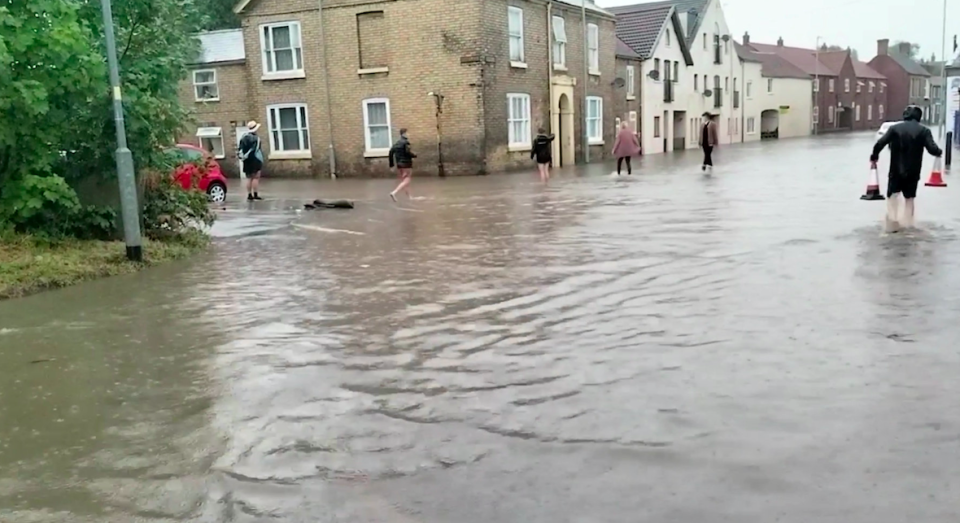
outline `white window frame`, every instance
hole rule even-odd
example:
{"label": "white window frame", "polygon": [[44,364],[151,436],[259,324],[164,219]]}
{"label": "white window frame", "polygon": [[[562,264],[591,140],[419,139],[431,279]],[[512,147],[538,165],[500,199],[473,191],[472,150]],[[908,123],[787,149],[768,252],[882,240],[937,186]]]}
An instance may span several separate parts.
{"label": "white window frame", "polygon": [[857,79],[856,88],[856,93],[861,93],[862,91],[862,89],[863,83],[858,80]]}
{"label": "white window frame", "polygon": [[[747,99],[752,99],[752,80],[748,80],[746,83],[745,93]],[[706,83],[706,76],[704,81],[705,85],[705,89],[707,88]]]}
{"label": "white window frame", "polygon": [[[390,102],[388,98],[369,98],[362,101],[364,129],[365,148],[364,157],[384,157],[388,156],[392,143],[392,130],[390,106]],[[387,121],[386,124],[388,131],[388,144],[382,148],[374,148],[371,143],[371,139],[369,113],[369,106],[374,104],[385,104]]]}
{"label": "white window frame", "polygon": [[868,93],[873,93],[875,88],[875,82],[873,81],[869,81],[868,84]]}
{"label": "white window frame", "polygon": [[629,111],[628,116],[628,121],[631,129],[635,134],[638,130],[637,127],[638,119],[638,115],[637,111]]}
{"label": "white window frame", "polygon": [[[200,69],[194,70],[192,75],[195,98],[195,102],[217,102],[220,100],[219,93],[219,89],[217,77],[217,69]],[[209,98],[200,98],[198,87],[204,86],[208,86],[213,84],[217,96]],[[200,73],[213,73],[213,78],[212,82],[206,82],[198,83],[197,76]]]}
{"label": "white window frame", "polygon": [[748,135],[756,134],[756,124],[754,116],[748,116],[746,123],[746,131]]}
{"label": "white window frame", "polygon": [[555,70],[566,70],[566,58],[565,54],[567,42],[567,38],[565,28],[565,19],[560,16],[552,16],[552,23],[553,45],[553,66]]}
{"label": "white window frame", "polygon": [[769,94],[773,94],[773,85],[774,83],[772,78],[768,78],[767,81],[767,93]]}
{"label": "white window frame", "polygon": [[828,107],[828,123],[834,124],[836,111],[832,104]]}
{"label": "white window frame", "polygon": [[225,149],[222,132],[222,128],[218,127],[199,127],[196,133],[196,136],[198,140],[198,146],[202,149],[206,151],[203,141],[219,139],[220,143],[220,153],[207,151],[218,160],[225,158]]}
{"label": "white window frame", "polygon": [[[524,44],[523,9],[513,6],[508,6],[508,53],[510,60],[511,67],[526,68]],[[518,40],[519,57],[513,57],[511,49],[511,44],[514,40]],[[519,17],[519,28],[513,27],[512,22],[513,19],[512,14],[517,14]]]}
{"label": "white window frame", "polygon": [[669,28],[668,27],[665,31],[665,43],[668,48],[671,46],[671,33]]}
{"label": "white window frame", "polygon": [[861,105],[857,104],[855,104],[855,109],[854,107],[855,115],[855,121],[860,121],[861,119]]}
{"label": "white window frame", "polygon": [[850,80],[851,79],[848,78],[844,79],[844,91],[845,93],[849,93],[850,91]]}
{"label": "white window frame", "polygon": [[820,89],[820,82],[819,78],[815,78],[813,82],[813,91],[814,93],[818,93]]}
{"label": "white window frame", "polygon": [[[274,80],[300,78],[305,78],[305,73],[303,62],[302,29],[299,21],[285,21],[263,24],[259,25],[259,34],[263,75],[262,80]],[[291,48],[294,64],[294,69],[290,70],[278,71],[276,67],[276,57],[273,46],[274,39],[273,30],[280,27],[289,27],[291,35]],[[271,49],[267,50],[264,33],[269,30],[271,35]],[[300,60],[299,67],[297,67],[298,51]],[[269,70],[272,64],[273,71]],[[293,40],[296,35],[296,41]]]}
{"label": "white window frame", "polygon": [[[303,103],[286,103],[284,104],[275,104],[267,106],[267,120],[271,152],[270,157],[276,159],[307,159],[312,158],[310,147],[309,115],[307,105]],[[272,126],[274,121],[280,122],[279,113],[280,109],[295,109],[298,121],[297,128],[299,140],[303,142],[303,131],[306,130],[308,135],[306,143],[300,143],[301,149],[281,149],[274,135],[275,131],[281,142],[283,138],[282,133],[282,129],[276,129]],[[301,122],[301,115],[305,116],[306,120]]]}
{"label": "white window frame", "polygon": [[636,83],[635,72],[635,67],[632,65],[628,65],[626,68],[626,79],[627,83],[626,98],[628,100],[635,100],[635,87]]}
{"label": "white window frame", "polygon": [[866,107],[868,107],[867,112],[867,121],[872,121],[873,117],[873,109],[872,111],[873,106],[874,105],[870,104]]}
{"label": "white window frame", "polygon": [[600,76],[599,47],[599,27],[595,24],[587,24],[588,54],[588,75]]}
{"label": "white window frame", "polygon": [[882,93],[883,93],[886,86],[886,83],[884,82],[880,82],[879,88],[879,92]]}
{"label": "white window frame", "polygon": [[835,79],[831,78],[829,79],[828,80],[828,92],[832,92],[831,93],[835,91]]}
{"label": "white window frame", "polygon": [[[589,96],[586,99],[587,118],[586,119],[589,145],[604,145],[603,134],[603,97]],[[594,136],[589,135],[591,121],[597,121],[596,129],[599,133],[599,136],[594,135]],[[592,117],[590,107],[595,104],[598,109],[598,114]]]}
{"label": "white window frame", "polygon": [[[508,150],[515,151],[520,151],[529,150],[532,146],[531,110],[531,100],[529,94],[519,93],[507,93],[507,114],[508,136]],[[516,98],[524,101],[523,105],[525,114],[517,115],[512,114],[513,106],[513,102]],[[513,133],[514,122],[523,122],[525,126],[524,136],[515,136]]]}
{"label": "white window frame", "polygon": [[818,125],[819,121],[819,107],[814,105],[813,110],[813,123]]}
{"label": "white window frame", "polygon": [[878,120],[883,121],[884,115],[884,111],[883,107],[884,107],[881,103],[878,107]]}

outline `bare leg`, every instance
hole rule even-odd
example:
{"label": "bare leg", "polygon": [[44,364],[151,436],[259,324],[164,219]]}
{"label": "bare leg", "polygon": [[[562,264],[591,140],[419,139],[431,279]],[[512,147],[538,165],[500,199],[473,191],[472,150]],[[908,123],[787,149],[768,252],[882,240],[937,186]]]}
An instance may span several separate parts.
{"label": "bare leg", "polygon": [[397,194],[401,191],[405,191],[409,198],[410,193],[408,189],[410,182],[410,177],[404,177],[395,189],[391,192],[391,196],[395,198],[396,194]]}
{"label": "bare leg", "polygon": [[545,181],[548,181],[550,177],[550,165],[551,164],[547,163],[543,165],[543,168],[545,177]]}
{"label": "bare leg", "polygon": [[888,197],[887,202],[887,212],[885,218],[885,226],[886,232],[898,232],[900,225],[897,220],[900,200],[900,193],[896,193]]}
{"label": "bare leg", "polygon": [[915,198],[904,198],[904,204],[901,216],[900,223],[904,228],[913,228],[914,224]]}
{"label": "bare leg", "polygon": [[254,197],[254,199],[259,199],[258,190],[259,185],[260,173],[258,172],[252,177],[250,181]]}

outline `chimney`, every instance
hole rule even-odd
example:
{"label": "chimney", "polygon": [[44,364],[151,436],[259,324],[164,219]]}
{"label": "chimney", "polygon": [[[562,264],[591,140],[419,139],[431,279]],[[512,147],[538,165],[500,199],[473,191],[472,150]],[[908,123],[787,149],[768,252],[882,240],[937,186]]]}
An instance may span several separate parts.
{"label": "chimney", "polygon": [[742,39],[742,42],[744,46],[749,46],[750,44],[750,37],[748,32],[745,32]]}
{"label": "chimney", "polygon": [[900,42],[898,45],[898,51],[900,55],[906,56],[910,55],[911,48],[911,44],[908,42]]}
{"label": "chimney", "polygon": [[779,47],[783,47],[784,43],[784,42],[781,36],[777,41],[777,46]]}
{"label": "chimney", "polygon": [[877,56],[884,56],[888,55],[889,39],[879,39],[877,42]]}
{"label": "chimney", "polygon": [[687,39],[694,33],[692,33],[695,29],[696,25],[695,24],[698,14],[696,10],[691,8],[687,12]]}

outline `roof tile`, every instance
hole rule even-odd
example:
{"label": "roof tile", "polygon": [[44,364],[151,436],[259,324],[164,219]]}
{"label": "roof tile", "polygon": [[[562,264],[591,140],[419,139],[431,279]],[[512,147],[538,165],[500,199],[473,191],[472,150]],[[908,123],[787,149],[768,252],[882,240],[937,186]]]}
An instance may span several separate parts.
{"label": "roof tile", "polygon": [[617,16],[616,31],[618,38],[643,58],[649,58],[662,28],[673,8],[669,5],[655,5],[651,7],[646,7],[650,4],[641,4],[610,9]]}

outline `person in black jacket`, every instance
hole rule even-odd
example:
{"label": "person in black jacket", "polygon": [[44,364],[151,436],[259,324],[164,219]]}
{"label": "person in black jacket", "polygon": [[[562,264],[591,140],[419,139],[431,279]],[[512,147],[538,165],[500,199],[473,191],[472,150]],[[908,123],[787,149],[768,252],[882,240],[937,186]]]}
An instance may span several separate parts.
{"label": "person in black jacket", "polygon": [[[894,233],[901,225],[912,228],[915,208],[915,199],[921,174],[924,149],[937,158],[941,158],[942,152],[935,142],[930,129],[920,123],[923,113],[921,108],[911,104],[903,112],[904,121],[894,125],[875,144],[870,159],[871,167],[875,169],[881,151],[889,144],[890,150],[890,163],[887,193],[888,200],[886,222],[887,230]],[[900,193],[904,197],[903,213],[898,215]]]}
{"label": "person in black jacket", "polygon": [[404,128],[400,128],[400,137],[390,150],[389,155],[389,165],[392,169],[395,165],[398,172],[398,176],[401,180],[397,187],[390,194],[391,199],[396,200],[396,194],[402,190],[406,192],[408,198],[412,197],[409,188],[412,177],[412,162],[417,156],[411,152],[410,144],[407,135],[407,130]]}
{"label": "person in black jacket", "polygon": [[549,170],[552,161],[552,142],[555,136],[551,134],[548,135],[543,128],[539,128],[537,137],[534,139],[533,146],[531,150],[531,159],[535,158],[537,163],[541,181],[546,183],[550,177]]}

